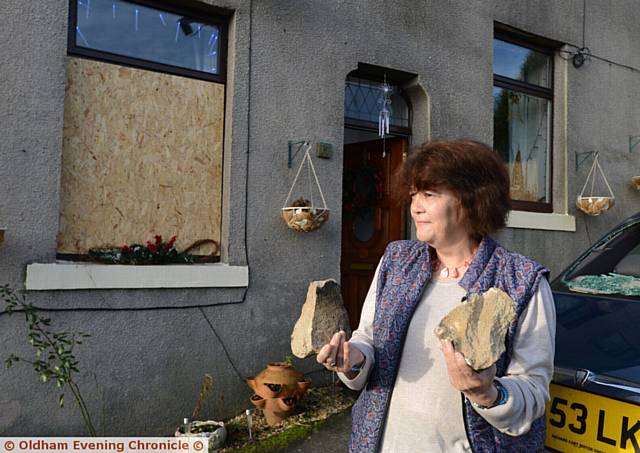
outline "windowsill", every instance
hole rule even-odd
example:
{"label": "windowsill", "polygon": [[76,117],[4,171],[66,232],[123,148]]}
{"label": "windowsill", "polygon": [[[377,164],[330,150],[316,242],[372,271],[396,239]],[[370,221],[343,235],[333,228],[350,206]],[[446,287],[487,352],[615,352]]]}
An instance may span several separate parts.
{"label": "windowsill", "polygon": [[567,214],[547,213],[540,213],[524,211],[515,211],[510,211],[507,222],[507,228],[536,229],[558,231],[565,231],[576,232],[575,217]]}
{"label": "windowsill", "polygon": [[144,288],[185,288],[222,287],[227,288],[248,287],[249,273],[247,266],[232,266],[222,263],[183,265],[112,265],[71,262],[57,262],[55,263],[36,263],[27,265],[27,273],[25,286],[27,290],[64,290],[87,289],[121,289]]}

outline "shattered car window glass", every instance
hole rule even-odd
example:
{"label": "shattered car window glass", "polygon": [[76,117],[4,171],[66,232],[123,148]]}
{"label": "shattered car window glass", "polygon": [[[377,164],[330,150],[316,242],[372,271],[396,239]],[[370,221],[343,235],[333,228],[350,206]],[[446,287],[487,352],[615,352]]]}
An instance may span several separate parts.
{"label": "shattered car window glass", "polygon": [[620,294],[630,296],[640,296],[640,279],[632,276],[622,275],[614,273],[610,273],[606,275],[588,275],[577,277],[571,281],[567,281],[567,285],[572,291],[593,294]]}
{"label": "shattered car window glass", "polygon": [[613,231],[595,245],[590,251],[580,258],[566,274],[562,282],[569,291],[590,294],[609,294],[636,297],[640,297],[640,220],[623,226]]}

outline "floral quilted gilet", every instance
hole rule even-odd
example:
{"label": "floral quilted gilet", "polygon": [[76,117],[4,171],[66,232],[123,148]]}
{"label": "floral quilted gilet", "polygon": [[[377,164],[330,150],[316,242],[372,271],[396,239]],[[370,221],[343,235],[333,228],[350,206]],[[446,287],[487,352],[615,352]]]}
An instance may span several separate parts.
{"label": "floral quilted gilet", "polygon": [[[376,453],[380,446],[388,406],[395,381],[404,341],[412,315],[431,276],[431,261],[430,256],[433,251],[424,241],[395,241],[387,247],[380,266],[373,326],[373,340],[375,363],[367,383],[352,411],[352,429],[349,447],[349,453]],[[458,284],[469,294],[484,292],[492,287],[500,288],[509,294],[516,304],[516,318],[510,327],[505,340],[506,350],[496,363],[496,373],[498,377],[505,375],[513,350],[513,341],[520,316],[537,289],[541,278],[548,274],[548,270],[529,258],[508,251],[489,237],[484,237],[470,266]],[[514,437],[501,433],[476,413],[469,402],[465,400],[463,406],[468,437],[473,451],[479,453],[509,453],[542,451],[545,437],[545,416],[533,421],[530,431],[520,436]]]}

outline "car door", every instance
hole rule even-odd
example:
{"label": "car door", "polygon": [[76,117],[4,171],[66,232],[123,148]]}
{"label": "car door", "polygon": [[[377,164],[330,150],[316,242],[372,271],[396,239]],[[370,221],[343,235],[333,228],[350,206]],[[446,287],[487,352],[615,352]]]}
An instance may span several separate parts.
{"label": "car door", "polygon": [[551,400],[547,406],[547,448],[552,451],[640,452],[640,212],[609,232],[581,256],[552,282],[557,318],[555,366],[553,381],[551,385]]}

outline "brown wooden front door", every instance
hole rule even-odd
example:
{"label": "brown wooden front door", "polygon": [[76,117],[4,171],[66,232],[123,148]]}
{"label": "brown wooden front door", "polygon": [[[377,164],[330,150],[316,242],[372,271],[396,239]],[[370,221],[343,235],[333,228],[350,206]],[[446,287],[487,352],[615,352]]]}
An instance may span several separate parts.
{"label": "brown wooden front door", "polygon": [[375,269],[389,242],[404,238],[405,211],[391,200],[390,193],[391,176],[401,163],[407,146],[406,139],[402,138],[385,139],[386,157],[382,158],[383,140],[378,140],[346,145],[344,149],[343,192],[342,227],[341,273],[342,296],[348,312],[352,329],[357,328],[363,303],[374,275]]}

